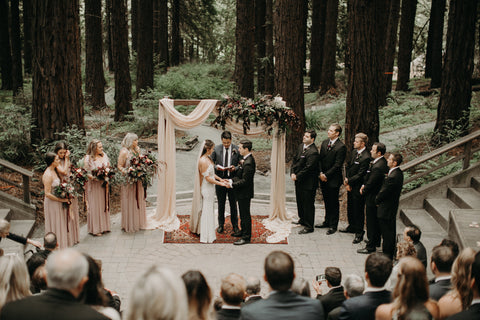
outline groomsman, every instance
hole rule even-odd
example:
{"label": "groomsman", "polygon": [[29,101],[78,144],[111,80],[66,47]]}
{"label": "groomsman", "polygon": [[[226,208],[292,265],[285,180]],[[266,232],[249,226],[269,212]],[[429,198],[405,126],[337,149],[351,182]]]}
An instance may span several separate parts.
{"label": "groomsman", "polygon": [[376,141],[373,145],[370,153],[373,160],[371,161],[364,180],[364,185],[360,188],[360,193],[365,196],[366,204],[366,222],[368,242],[365,248],[356,250],[358,253],[367,254],[376,251],[376,247],[380,246],[381,239],[380,228],[377,213],[377,207],[375,203],[375,199],[382,186],[383,181],[389,169],[384,155],[386,151],[386,146],[382,143]]}
{"label": "groomsman", "polygon": [[347,228],[339,231],[346,233],[355,233],[354,244],[359,243],[363,240],[364,233],[365,209],[365,197],[360,192],[361,187],[370,162],[370,155],[366,148],[366,144],[368,143],[368,136],[362,132],[355,135],[354,146],[355,151],[352,151],[351,157],[346,169],[346,175],[344,182],[347,192],[347,215],[349,224]]}
{"label": "groomsman", "polygon": [[386,178],[375,200],[377,207],[377,216],[379,219],[380,232],[383,239],[383,246],[382,244],[383,253],[392,259],[395,248],[396,232],[396,217],[399,204],[399,200],[403,184],[403,172],[399,167],[403,160],[402,154],[390,154],[387,163],[390,169]]}
{"label": "groomsman", "polygon": [[[214,152],[212,153],[211,158],[215,165],[215,172],[218,177],[225,179],[230,179],[235,175],[234,168],[238,166],[239,158],[240,158],[237,145],[232,144],[232,134],[228,131],[224,131],[221,135],[222,144],[215,146]],[[231,221],[234,233],[239,231],[238,224],[238,220],[237,205],[235,196],[235,192],[231,189],[217,185],[215,186],[218,205],[218,225],[217,232],[222,234],[224,230],[225,212],[225,207],[227,196],[229,201]]]}
{"label": "groomsman", "polygon": [[303,137],[303,142],[299,147],[297,153],[294,157],[291,169],[291,178],[295,183],[296,200],[299,219],[297,223],[305,227],[298,232],[301,234],[310,233],[314,231],[315,205],[315,197],[318,186],[318,150],[315,144],[316,133],[315,130],[306,130]]}
{"label": "groomsman", "polygon": [[342,128],[339,124],[335,123],[329,126],[329,128],[327,132],[328,138],[322,142],[319,157],[320,182],[325,208],[325,220],[322,224],[314,226],[320,228],[328,228],[327,235],[334,234],[337,230],[339,218],[339,190],[343,180],[342,170],[346,155],[346,147],[343,142],[338,139],[342,132]]}

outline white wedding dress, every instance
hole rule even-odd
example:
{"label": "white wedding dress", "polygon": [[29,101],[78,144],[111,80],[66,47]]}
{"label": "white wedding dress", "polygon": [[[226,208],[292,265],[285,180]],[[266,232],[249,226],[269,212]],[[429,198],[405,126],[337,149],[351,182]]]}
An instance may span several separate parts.
{"label": "white wedding dress", "polygon": [[205,172],[202,173],[202,182],[201,186],[202,202],[202,210],[200,222],[200,242],[205,243],[211,243],[216,239],[214,206],[215,198],[215,185],[207,181],[205,177],[210,177],[215,180],[214,169],[213,164],[210,164]]}

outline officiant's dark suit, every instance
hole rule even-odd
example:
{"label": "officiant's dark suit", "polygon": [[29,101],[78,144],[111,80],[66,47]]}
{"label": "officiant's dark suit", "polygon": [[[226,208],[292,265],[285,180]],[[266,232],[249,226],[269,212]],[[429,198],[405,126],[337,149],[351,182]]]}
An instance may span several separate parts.
{"label": "officiant's dark suit", "polygon": [[[215,165],[215,174],[221,178],[230,179],[235,175],[235,172],[223,171],[217,169],[217,164],[226,167],[233,166],[237,168],[240,157],[241,157],[238,151],[238,146],[231,143],[232,137],[230,132],[224,131],[221,136],[222,144],[215,146],[214,152],[212,153],[211,157]],[[235,192],[230,188],[217,185],[215,186],[218,205],[218,226],[217,230],[219,233],[223,233],[225,218],[225,205],[228,194],[228,196],[230,207],[231,221],[233,228],[233,232],[238,232],[238,216]]]}
{"label": "officiant's dark suit", "polygon": [[249,243],[251,238],[251,223],[250,206],[251,200],[254,196],[254,176],[256,169],[255,161],[251,153],[252,145],[251,141],[247,140],[244,140],[240,142],[239,152],[243,159],[239,161],[239,166],[235,176],[233,179],[232,185],[238,204],[240,213],[241,225],[241,230],[232,235],[243,238],[233,244],[239,245]]}
{"label": "officiant's dark suit", "polygon": [[306,233],[313,232],[314,228],[315,208],[315,197],[318,186],[318,155],[319,157],[318,150],[315,144],[316,132],[313,130],[307,130],[304,135],[303,142],[298,148],[297,152],[293,159],[291,170],[291,176],[295,183],[296,200],[299,219],[298,223],[304,226],[304,229],[299,232],[302,233]]}

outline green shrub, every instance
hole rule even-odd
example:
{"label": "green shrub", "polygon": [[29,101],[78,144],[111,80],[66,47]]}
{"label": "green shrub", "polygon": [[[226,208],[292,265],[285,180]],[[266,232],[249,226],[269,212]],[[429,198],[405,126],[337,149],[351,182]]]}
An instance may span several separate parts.
{"label": "green shrub", "polygon": [[32,128],[31,119],[31,109],[25,104],[16,105],[11,103],[7,103],[5,104],[0,104],[0,157],[8,161],[21,165],[29,162],[31,149],[30,146],[30,132]]}

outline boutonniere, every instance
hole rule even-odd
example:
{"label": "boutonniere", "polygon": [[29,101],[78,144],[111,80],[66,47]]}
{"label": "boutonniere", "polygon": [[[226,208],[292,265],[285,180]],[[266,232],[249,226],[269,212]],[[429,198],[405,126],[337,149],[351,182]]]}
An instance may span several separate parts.
{"label": "boutonniere", "polygon": [[242,166],[244,164],[245,160],[243,159],[239,161],[240,166]]}
{"label": "boutonniere", "polygon": [[235,149],[234,150],[233,148],[232,153],[234,156],[237,152],[237,150]]}

